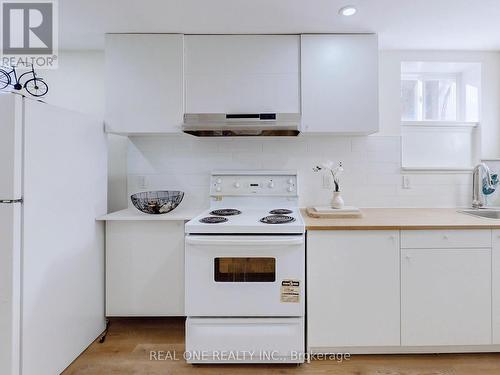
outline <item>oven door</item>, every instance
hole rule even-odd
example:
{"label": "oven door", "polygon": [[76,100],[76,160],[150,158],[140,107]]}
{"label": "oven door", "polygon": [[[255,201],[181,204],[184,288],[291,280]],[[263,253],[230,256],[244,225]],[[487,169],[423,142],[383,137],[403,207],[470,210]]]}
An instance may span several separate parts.
{"label": "oven door", "polygon": [[304,316],[305,277],[305,241],[303,235],[277,235],[273,236],[255,235],[187,235],[185,261],[186,315],[191,316],[267,316]]}

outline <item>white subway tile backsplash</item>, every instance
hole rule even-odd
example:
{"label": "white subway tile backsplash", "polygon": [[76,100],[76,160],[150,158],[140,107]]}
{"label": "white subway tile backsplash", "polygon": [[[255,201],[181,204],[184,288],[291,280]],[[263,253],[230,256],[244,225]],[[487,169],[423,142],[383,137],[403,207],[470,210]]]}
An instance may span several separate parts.
{"label": "white subway tile backsplash", "polygon": [[219,145],[219,151],[243,152],[262,153],[263,147],[262,142],[258,140],[253,138],[237,139],[228,138],[226,139],[222,139]]}
{"label": "white subway tile backsplash", "polygon": [[263,149],[263,153],[282,153],[290,155],[292,153],[298,153],[303,154],[307,152],[307,143],[305,137],[290,138],[292,137],[284,137],[282,138],[277,138],[273,139],[269,138],[262,141]]}
{"label": "white subway tile backsplash", "polygon": [[255,153],[246,151],[244,152],[233,152],[232,154],[231,167],[228,169],[262,169],[261,154],[260,152]]}
{"label": "white subway tile backsplash", "polygon": [[468,174],[422,174],[412,174],[410,177],[412,186],[413,185],[472,185],[472,173]]}
{"label": "white subway tile backsplash", "polygon": [[307,149],[309,153],[315,155],[319,154],[337,156],[347,155],[351,150],[351,138],[347,137],[334,137],[336,138],[325,136],[320,137],[318,136],[313,136],[311,137],[305,137],[307,145]]}
{"label": "white subway tile backsplash", "polygon": [[[130,140],[128,151],[128,189],[130,193],[143,190],[175,189],[186,191],[183,207],[199,208],[208,206],[209,173],[216,169],[291,169],[299,171],[300,197],[301,205],[327,205],[331,198],[331,190],[323,188],[323,173],[314,173],[312,168],[327,159],[336,162],[342,161],[345,171],[341,180],[341,187],[346,204],[365,207],[445,207],[466,206],[470,204],[471,174],[435,173],[409,174],[410,189],[402,189],[402,176],[407,174],[401,171],[400,153],[401,141],[399,136],[338,137],[332,136],[302,136],[295,138],[199,138],[184,135],[157,137],[135,137]],[[144,189],[138,185],[141,176],[146,176],[148,187]]]}
{"label": "white subway tile backsplash", "polygon": [[351,150],[354,152],[375,152],[377,153],[382,152],[395,153],[399,153],[401,145],[400,137],[392,136],[391,137],[385,136],[369,136],[367,137],[353,137],[351,143]]}

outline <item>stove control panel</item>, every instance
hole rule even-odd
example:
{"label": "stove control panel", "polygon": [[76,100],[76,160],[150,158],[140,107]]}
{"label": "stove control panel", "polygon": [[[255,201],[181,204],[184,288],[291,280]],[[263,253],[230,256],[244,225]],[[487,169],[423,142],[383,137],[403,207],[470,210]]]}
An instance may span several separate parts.
{"label": "stove control panel", "polygon": [[210,196],[277,196],[294,197],[298,196],[297,175],[293,174],[274,175],[268,174],[241,174],[237,175],[227,174],[214,174],[211,176],[210,189]]}

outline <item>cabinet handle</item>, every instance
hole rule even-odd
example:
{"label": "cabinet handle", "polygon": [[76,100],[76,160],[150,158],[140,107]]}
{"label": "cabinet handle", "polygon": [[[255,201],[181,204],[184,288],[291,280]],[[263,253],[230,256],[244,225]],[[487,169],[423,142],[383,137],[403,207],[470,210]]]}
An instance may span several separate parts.
{"label": "cabinet handle", "polygon": [[443,239],[446,240],[448,239],[448,235],[443,235]]}
{"label": "cabinet handle", "polygon": [[[390,237],[388,237],[392,240],[395,240],[395,236],[394,235],[390,235]],[[500,237],[500,236],[499,235],[499,237]]]}

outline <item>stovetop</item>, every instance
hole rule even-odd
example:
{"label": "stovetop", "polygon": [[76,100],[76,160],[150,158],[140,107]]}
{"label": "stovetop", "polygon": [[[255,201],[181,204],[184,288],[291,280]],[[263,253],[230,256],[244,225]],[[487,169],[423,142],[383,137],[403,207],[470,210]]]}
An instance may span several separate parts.
{"label": "stovetop", "polygon": [[292,233],[301,234],[305,232],[305,226],[298,208],[282,208],[278,207],[270,208],[240,208],[229,207],[225,208],[211,209],[205,211],[188,222],[185,226],[185,233],[224,234],[243,234],[247,233],[258,234],[288,234]]}
{"label": "stovetop", "polygon": [[210,180],[210,208],[190,221],[185,226],[185,232],[192,234],[248,234],[304,234],[305,226],[298,208],[298,180],[296,171],[277,171],[259,170],[257,171],[213,171]]}

